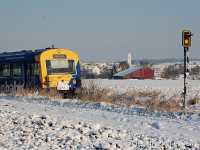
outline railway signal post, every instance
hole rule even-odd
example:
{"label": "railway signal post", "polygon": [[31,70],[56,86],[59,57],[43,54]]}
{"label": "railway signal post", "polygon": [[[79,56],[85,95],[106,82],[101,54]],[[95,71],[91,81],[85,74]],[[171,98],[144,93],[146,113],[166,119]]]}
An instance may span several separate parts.
{"label": "railway signal post", "polygon": [[189,63],[189,48],[191,45],[191,38],[192,34],[190,30],[183,30],[182,33],[182,45],[184,49],[184,83],[183,98],[183,108],[185,112],[186,110],[186,104],[187,104],[186,99],[188,92],[187,93],[188,86],[187,88],[188,84],[188,83],[186,79],[190,78],[189,77],[189,70],[190,72]]}

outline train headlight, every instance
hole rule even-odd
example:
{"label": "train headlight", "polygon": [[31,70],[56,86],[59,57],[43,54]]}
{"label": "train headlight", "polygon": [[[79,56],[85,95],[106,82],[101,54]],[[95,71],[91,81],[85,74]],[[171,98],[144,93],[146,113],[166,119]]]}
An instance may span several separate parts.
{"label": "train headlight", "polygon": [[76,79],[73,79],[72,83],[73,81],[73,84],[76,84]]}

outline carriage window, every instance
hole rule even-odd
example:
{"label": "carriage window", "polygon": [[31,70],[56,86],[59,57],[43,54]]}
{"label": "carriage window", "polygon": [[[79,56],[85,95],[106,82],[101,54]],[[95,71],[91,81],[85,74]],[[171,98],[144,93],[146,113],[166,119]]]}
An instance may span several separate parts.
{"label": "carriage window", "polygon": [[6,64],[2,65],[3,70],[2,71],[2,76],[10,76],[10,65],[9,64]]}
{"label": "carriage window", "polygon": [[13,76],[21,76],[22,74],[22,68],[20,64],[13,64]]}
{"label": "carriage window", "polygon": [[47,74],[64,74],[68,73],[72,74],[75,73],[74,65],[74,61],[72,60],[68,60],[65,59],[61,60],[47,60],[46,62]]}

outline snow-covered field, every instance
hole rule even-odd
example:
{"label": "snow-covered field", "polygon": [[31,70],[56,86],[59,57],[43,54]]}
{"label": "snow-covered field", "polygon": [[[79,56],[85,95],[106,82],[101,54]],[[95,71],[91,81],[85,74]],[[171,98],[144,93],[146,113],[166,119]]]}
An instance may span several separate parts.
{"label": "snow-covered field", "polygon": [[85,149],[137,149],[200,149],[200,122],[200,114],[196,114],[185,117],[180,114],[152,112],[147,112],[141,108],[124,108],[102,103],[82,103],[77,100],[73,100],[51,101],[27,97],[23,98],[17,97],[19,98],[5,97],[0,97],[0,149]]}
{"label": "snow-covered field", "polygon": [[[121,80],[117,80],[99,79],[85,79],[84,81],[83,79],[83,84],[86,85],[90,84],[91,81],[95,83],[97,85],[102,87],[103,88],[107,88],[115,91],[119,93],[122,93],[133,90],[140,91],[155,91],[153,90],[160,91],[162,95],[163,94],[169,97],[176,95],[181,95],[181,94],[183,91],[183,79],[175,80],[139,80],[135,79]],[[188,83],[188,94],[190,97],[199,96],[200,98],[200,80],[189,80]]]}
{"label": "snow-covered field", "polygon": [[[129,107],[129,108],[102,103],[82,102],[78,100],[69,100],[71,99],[59,100],[47,99],[43,97],[33,96],[27,97],[16,97],[0,96],[0,149],[45,149],[80,149],[84,150],[91,149],[122,149],[126,150],[143,149],[196,149],[196,150],[200,149],[200,113],[184,115],[180,113],[159,112],[146,110],[144,108],[134,107]],[[127,88],[137,88],[139,90],[159,89],[169,94],[172,92],[177,92],[182,89],[182,82],[175,80],[162,81],[146,80],[95,80],[94,82],[98,83],[105,87],[113,89],[119,92],[123,92],[127,90]],[[190,90],[195,93],[199,88],[199,81],[192,81],[192,87]],[[88,84],[88,80],[83,80],[84,84]],[[196,109],[200,109],[197,104]]]}

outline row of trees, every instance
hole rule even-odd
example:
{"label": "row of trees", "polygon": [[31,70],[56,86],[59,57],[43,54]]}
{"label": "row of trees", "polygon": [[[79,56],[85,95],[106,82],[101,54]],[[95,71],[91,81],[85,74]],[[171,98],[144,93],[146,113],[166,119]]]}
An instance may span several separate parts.
{"label": "row of trees", "polygon": [[[174,79],[178,77],[179,77],[179,76],[184,74],[184,69],[183,65],[169,65],[169,66],[165,68],[161,75],[162,78],[170,79]],[[190,72],[190,76],[194,79],[194,78],[196,79],[200,78],[200,66],[196,65],[198,66],[196,66],[192,68],[191,68]]]}

